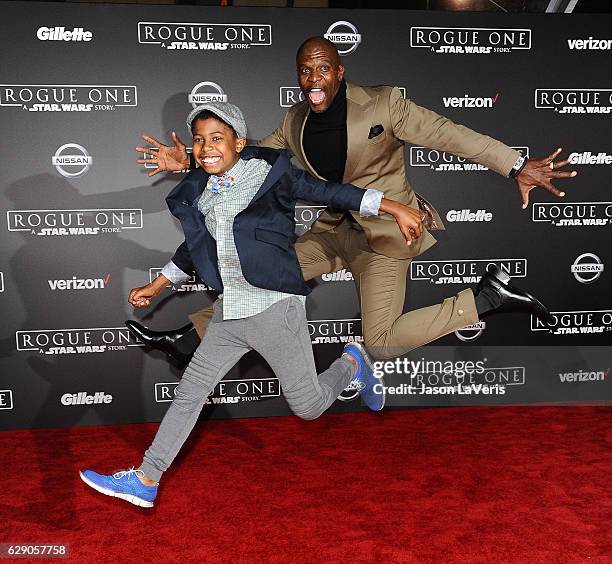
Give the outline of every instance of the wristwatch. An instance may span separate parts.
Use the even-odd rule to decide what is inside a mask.
[[[519,156],[510,171],[508,177],[512,178],[516,178],[523,169],[528,161],[528,157]]]

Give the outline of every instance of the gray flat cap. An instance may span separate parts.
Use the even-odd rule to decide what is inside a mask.
[[[239,138],[246,138],[247,132],[247,126],[243,115],[241,111],[237,106],[227,102],[212,101],[200,105],[193,109],[189,114],[187,118],[187,125],[190,132],[192,123],[197,114],[205,110],[209,110],[221,119],[233,127]]]

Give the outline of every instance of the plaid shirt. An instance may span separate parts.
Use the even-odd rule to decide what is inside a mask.
[[[277,291],[252,286],[243,276],[233,234],[233,223],[236,215],[246,208],[263,183],[272,166],[262,159],[240,160],[227,173],[235,178],[235,184],[230,190],[215,193],[206,188],[197,202],[199,211],[205,216],[205,225],[217,244],[218,267],[224,287],[223,298],[223,320],[246,318],[262,312],[277,302],[293,295]],[[377,215],[382,195],[380,191],[370,189],[365,192],[359,213],[364,216]],[[173,262],[169,262],[161,273],[172,282],[177,283],[187,279],[189,275],[180,270]],[[304,301],[306,296],[297,296]]]

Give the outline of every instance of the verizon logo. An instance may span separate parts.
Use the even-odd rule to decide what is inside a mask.
[[[462,97],[443,97],[443,102],[445,107],[462,108],[492,108],[499,98],[501,92],[497,92],[494,97],[471,97],[466,94]]]
[[[607,50],[612,49],[612,39],[595,39],[590,37],[587,39],[568,39],[567,41],[569,49],[574,50]]]
[[[62,279],[48,280],[49,287],[52,291],[61,290],[59,291],[70,290],[83,290],[104,289],[108,284],[111,276],[110,273],[104,278],[86,279],[79,279],[74,276],[70,279]]]
[[[587,372],[581,370],[577,372],[567,373],[559,373],[559,377],[561,382],[576,382],[599,381],[604,381],[607,375],[609,374],[610,368],[605,371],[595,371]]]

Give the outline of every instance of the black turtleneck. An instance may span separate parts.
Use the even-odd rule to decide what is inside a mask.
[[[328,109],[320,113],[310,111],[303,131],[303,146],[306,157],[317,173],[326,180],[341,183],[343,178],[347,152],[347,136],[346,123],[347,115],[346,82],[342,80],[337,94]]]

